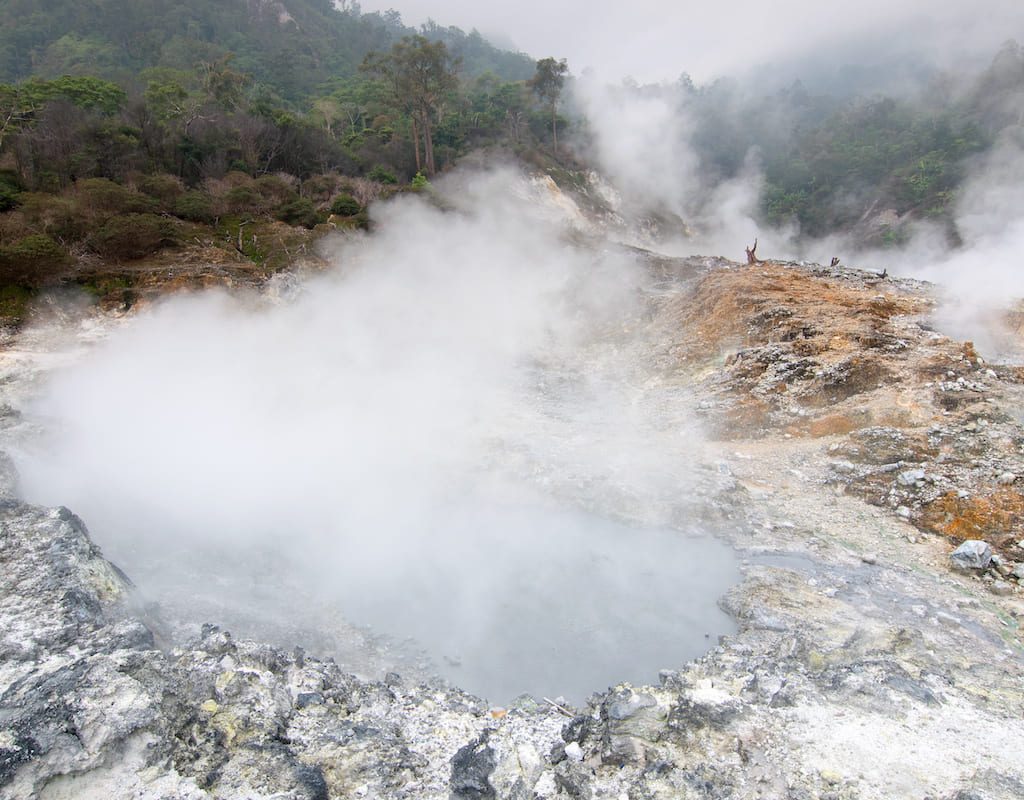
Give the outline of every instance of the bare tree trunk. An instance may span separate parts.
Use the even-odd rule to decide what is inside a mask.
[[[432,135],[429,118],[425,116],[422,120],[424,139],[426,167],[429,176],[433,176],[436,172]]]
[[[420,145],[419,134],[415,115],[412,115],[411,119],[412,125],[412,134],[414,142],[416,166],[418,174],[422,168],[421,162]]]
[[[759,263],[760,259],[756,256],[757,242],[758,244],[756,237],[753,247],[746,247],[745,249],[747,258],[747,262],[750,266]]]

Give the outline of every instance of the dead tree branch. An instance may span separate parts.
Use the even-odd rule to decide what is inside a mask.
[[[758,241],[756,237],[753,246],[745,248],[748,266],[760,263],[761,260],[756,256],[756,252]]]

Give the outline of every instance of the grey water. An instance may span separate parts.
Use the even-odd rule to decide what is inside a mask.
[[[382,602],[362,592],[342,599],[348,616],[396,637],[410,637],[424,647],[443,676],[454,685],[502,706],[522,694],[549,698],[562,697],[575,704],[622,681],[643,684],[656,683],[661,669],[677,669],[717,644],[717,636],[734,632],[734,624],[717,602],[740,579],[737,557],[731,547],[709,535],[672,530],[636,528],[581,511],[535,506],[501,507],[451,514],[443,529],[430,532],[442,556],[425,562],[422,569],[389,588],[403,597]]]
[[[124,569],[181,640],[197,633],[202,622],[217,623],[238,638],[250,638],[287,648],[302,646],[314,657],[334,657],[343,670],[374,679],[394,670],[413,683],[436,676],[497,706],[508,705],[522,693],[582,705],[590,694],[627,680],[635,685],[657,683],[660,669],[679,669],[717,644],[718,636],[734,633],[735,625],[717,602],[741,578],[737,553],[723,541],[699,532],[635,527],[576,509],[542,504],[496,504],[459,502],[393,529],[363,533],[377,545],[309,548],[307,535],[283,536],[271,547],[235,541],[227,548],[212,535],[205,546],[196,536],[148,525],[144,535],[168,543],[160,549],[140,540],[139,527],[122,530],[116,517],[98,518],[92,532],[107,556]]]

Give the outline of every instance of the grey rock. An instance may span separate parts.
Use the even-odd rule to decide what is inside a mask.
[[[577,798],[581,800],[589,800],[595,795],[591,784],[591,774],[583,765],[566,760],[556,766],[555,771],[555,781],[557,788],[572,798]]]
[[[496,791],[489,779],[498,764],[495,752],[488,744],[489,731],[485,731],[479,738],[460,748],[452,758],[451,789],[450,797],[454,800],[476,800],[496,797]]]
[[[926,474],[924,470],[919,469],[901,471],[897,476],[897,481],[901,486],[910,487],[914,486],[919,482],[925,480]]]
[[[723,727],[740,712],[742,704],[738,699],[718,690],[706,688],[682,692],[670,713],[669,725],[674,729],[682,731],[693,730],[705,727]]]
[[[991,547],[985,542],[981,540],[967,540],[951,553],[950,557],[953,564],[956,568],[964,570],[983,570],[988,567],[993,555]]]
[[[19,476],[12,460],[6,453],[0,452],[0,502],[13,502],[17,500],[19,493]]]
[[[603,757],[608,763],[622,764],[633,761],[644,762],[646,746],[661,738],[666,729],[667,713],[659,707],[657,700],[649,694],[638,692],[626,685],[612,690],[601,705],[600,717],[603,727],[602,743],[604,748]]]
[[[594,726],[594,720],[588,715],[579,715],[574,718],[563,726],[561,732],[561,738],[565,743],[576,742],[581,744],[592,735]]]
[[[997,580],[991,584],[990,591],[994,594],[1000,596],[1006,596],[1012,594],[1014,590],[1011,583],[1001,580]]]

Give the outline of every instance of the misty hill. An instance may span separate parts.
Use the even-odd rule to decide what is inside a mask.
[[[953,247],[966,238],[957,216],[971,178],[1002,152],[1017,153],[1014,136],[1024,130],[1024,51],[1013,41],[1004,45],[981,71],[901,68],[870,92],[874,72],[851,81],[846,67],[831,69],[839,78],[783,82],[784,68],[698,85],[687,78],[645,87],[629,81],[604,89],[552,57],[537,61],[493,47],[478,34],[429,23],[416,30],[404,26],[397,12],[364,14],[356,4],[311,0],[225,0],[219,3],[110,0],[0,0],[0,290],[23,292],[94,269],[97,257],[109,266],[207,243],[267,271],[288,265],[294,248],[320,225],[366,226],[368,204],[395,192],[423,190],[427,180],[470,156],[486,165],[498,152],[601,204],[604,194],[589,184],[594,169],[630,198],[607,211],[676,236],[723,235],[709,252],[735,252],[760,231],[763,248],[796,257],[811,243],[835,235],[846,238],[844,257],[863,246],[901,247],[924,221]],[[426,63],[434,75],[430,86],[422,86],[402,71]],[[541,92],[544,63],[552,83]]]
[[[53,78],[65,75],[95,75],[125,85],[139,84],[139,73],[156,67],[188,71],[200,62],[212,62],[234,53],[234,66],[294,103],[332,79],[352,76],[368,52],[387,50],[404,36],[418,32],[405,26],[397,12],[363,14],[356,4],[335,4],[327,0],[224,0],[212,3],[201,0],[100,0],[6,0],[0,4],[0,82],[16,82],[30,77]],[[429,39],[445,42],[468,76],[489,71],[506,80],[523,80],[533,73],[533,60],[522,54],[500,50],[487,42],[479,33],[429,23],[422,31]]]
[[[701,87],[685,84],[679,88],[679,103],[694,121],[691,141],[706,186],[712,187],[743,174],[752,153],[765,180],[760,198],[761,221],[773,226],[793,226],[805,237],[820,237],[853,230],[877,244],[899,244],[909,223],[930,220],[948,227],[951,243],[959,238],[950,222],[960,189],[980,156],[1021,131],[1024,120],[1024,48],[1011,40],[995,51],[987,67],[978,71],[920,70],[898,90],[850,92],[847,82],[794,82],[783,88],[771,88],[771,75],[741,83],[722,79]],[[883,211],[897,224],[874,224]]]

